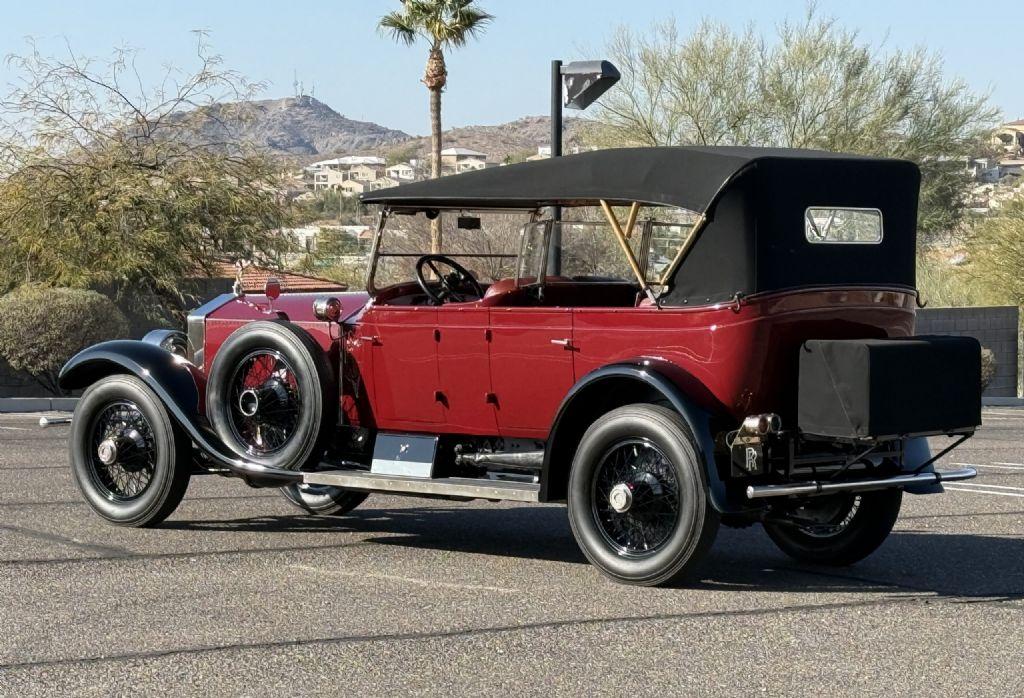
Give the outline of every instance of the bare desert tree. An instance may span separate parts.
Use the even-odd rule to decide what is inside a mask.
[[[984,96],[973,93],[962,80],[945,76],[940,56],[923,50],[887,52],[860,39],[857,33],[819,16],[812,7],[803,21],[781,23],[775,36],[761,36],[751,30],[739,31],[706,20],[685,36],[671,19],[660,23],[643,33],[621,26],[608,41],[607,53],[623,74],[621,83],[602,97],[596,125],[588,136],[595,145],[742,145],[811,148],[911,159],[920,165],[924,176],[919,223],[923,232],[935,234],[956,230],[961,220],[968,181],[962,159],[977,152],[978,144],[999,115]]]
[[[172,308],[184,302],[179,286],[180,279],[197,276],[223,258],[253,258],[273,262],[287,244],[278,232],[289,212],[277,193],[277,169],[268,157],[225,136],[225,128],[210,129],[210,120],[226,112],[209,108],[219,102],[243,102],[262,87],[227,69],[198,33],[194,67],[187,71],[169,67],[151,84],[135,69],[135,53],[120,49],[106,61],[81,58],[68,48],[65,56],[46,56],[30,43],[26,53],[6,58],[18,78],[0,104],[0,293],[21,283],[42,283],[55,286],[118,288],[123,291],[157,293]]]

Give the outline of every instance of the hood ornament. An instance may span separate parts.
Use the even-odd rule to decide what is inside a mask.
[[[240,297],[244,296],[244,290],[243,277],[244,271],[247,267],[251,266],[252,262],[240,259],[235,261],[236,275],[232,288],[232,292],[236,297]]]

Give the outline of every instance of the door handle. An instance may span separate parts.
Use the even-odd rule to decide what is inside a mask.
[[[561,339],[551,339],[550,342],[551,344],[561,346],[566,349],[574,349],[571,340],[572,339],[565,338]]]

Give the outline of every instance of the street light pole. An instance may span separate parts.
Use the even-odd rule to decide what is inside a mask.
[[[551,121],[550,158],[562,156],[563,120],[562,66],[562,60],[551,60]],[[550,243],[548,268],[545,273],[556,276],[561,274],[561,261],[562,251],[560,222],[561,218],[561,206],[553,206],[551,210],[552,230]]]
[[[571,62],[565,65],[559,60],[552,60],[551,68],[551,158],[562,156],[563,130],[563,107],[579,110],[584,110],[620,79],[620,73],[610,62],[603,60]],[[561,206],[553,205],[551,213],[553,223],[548,252],[548,264],[544,274],[560,276],[562,263]]]
[[[562,121],[563,103],[562,80],[562,60],[553,60],[551,64],[551,157],[558,157],[562,155]]]

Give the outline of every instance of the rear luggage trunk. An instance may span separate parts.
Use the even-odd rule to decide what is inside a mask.
[[[849,440],[876,439],[921,435],[969,432],[981,424],[980,346],[976,339],[966,337],[920,336],[895,339],[829,340],[808,340],[801,348],[799,366],[798,423],[800,431],[807,436]]]

